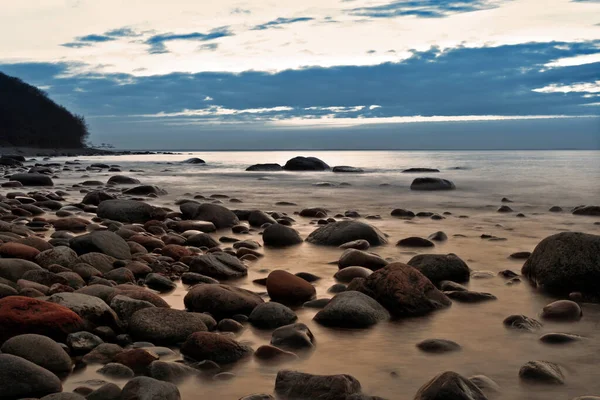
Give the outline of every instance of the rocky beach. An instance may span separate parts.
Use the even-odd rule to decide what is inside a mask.
[[[483,400],[600,399],[600,384],[595,376],[600,357],[600,201],[598,152],[300,152],[238,152],[83,155],[79,157],[30,158],[2,151],[0,192],[0,399],[88,400],[212,399],[387,400]]]

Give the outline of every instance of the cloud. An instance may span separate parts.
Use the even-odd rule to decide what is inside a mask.
[[[61,46],[69,48],[78,48],[91,47],[92,45],[91,43],[81,42],[67,42],[69,43],[65,43],[61,44]]]
[[[115,29],[105,32],[106,37],[107,36],[114,37],[137,37],[141,36],[141,33],[139,33],[130,28],[126,27]]]
[[[72,42],[61,44],[61,46],[71,48],[79,48],[90,47],[94,45],[92,44],[114,41],[119,38],[128,37],[137,37],[142,35],[136,32],[130,28],[126,27],[115,29],[107,31],[103,34],[91,34],[83,36],[78,37]]]
[[[218,43],[208,43],[201,45],[197,48],[201,51],[215,51],[218,49],[219,45]]]
[[[276,19],[259,25],[254,26],[251,30],[264,30],[274,28],[278,28],[283,25],[287,25],[299,22],[305,22],[314,20],[314,18],[310,17],[288,18],[284,18],[280,17]]]
[[[241,14],[246,15],[251,14],[251,10],[247,9],[245,9],[237,7],[238,8],[234,8],[231,12],[232,15],[237,15]]]
[[[204,41],[209,41],[224,37],[233,36],[234,34],[229,27],[224,26],[213,29],[207,33],[196,32],[179,34],[171,33],[160,34],[152,36],[144,42],[150,46],[149,54],[153,54],[168,53],[165,43],[171,41],[181,40]]]
[[[471,12],[495,8],[501,3],[509,0],[400,0],[381,5],[356,8],[347,11],[352,15],[375,18],[392,18],[402,16],[414,16],[422,18],[440,18],[459,13]]]

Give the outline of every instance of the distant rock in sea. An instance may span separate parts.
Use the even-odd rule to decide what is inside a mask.
[[[416,178],[412,183],[410,187],[411,190],[434,191],[437,190],[452,190],[456,189],[454,183],[448,180],[439,178],[423,177],[425,178]]]
[[[283,168],[284,170],[293,171],[323,171],[332,169],[326,163],[319,159],[315,157],[306,157],[298,156],[287,161]]]

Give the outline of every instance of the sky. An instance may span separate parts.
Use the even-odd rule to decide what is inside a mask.
[[[88,120],[92,144],[109,143],[118,148],[139,149],[468,149],[559,148],[600,149],[600,0],[303,0],[203,1],[177,0],[44,0],[3,2],[0,17],[0,71],[19,78],[46,91],[52,99]]]

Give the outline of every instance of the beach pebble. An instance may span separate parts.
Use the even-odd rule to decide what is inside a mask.
[[[432,400],[453,399],[476,400],[487,400],[487,398],[481,390],[471,381],[455,372],[448,371],[438,375],[421,387],[415,396],[413,400]]]
[[[297,371],[283,370],[277,373],[275,384],[275,393],[282,398],[291,398],[301,400],[317,399],[328,400],[346,399],[351,395],[361,393],[361,387],[360,382],[355,378],[349,375],[314,375]]]
[[[180,400],[181,398],[178,388],[173,384],[168,382],[164,382],[148,377],[141,376],[131,379],[123,388],[121,394],[121,399],[144,400],[152,400],[156,399],[167,400]]]
[[[559,300],[545,306],[542,311],[541,317],[545,319],[550,319],[560,321],[575,321],[580,320],[583,314],[580,306],[576,303],[572,301],[568,300]]]
[[[197,360],[209,360],[221,364],[226,364],[235,362],[252,354],[253,350],[249,346],[243,345],[231,338],[220,334],[209,332],[196,332],[189,336],[181,348],[181,353],[185,356]]]
[[[460,258],[453,254],[444,255],[438,254],[421,254],[410,259],[407,264],[415,268],[434,283],[443,281],[464,282],[468,282],[470,278],[470,269],[466,263]]]
[[[325,307],[315,315],[314,320],[322,325],[330,327],[349,328],[365,328],[382,321],[388,320],[391,317],[385,308],[372,298],[362,293],[355,291],[347,291],[337,295],[331,299]]]
[[[522,380],[540,383],[557,384],[564,384],[564,375],[560,366],[554,363],[546,361],[530,361],[523,365],[519,371],[519,376]]]

